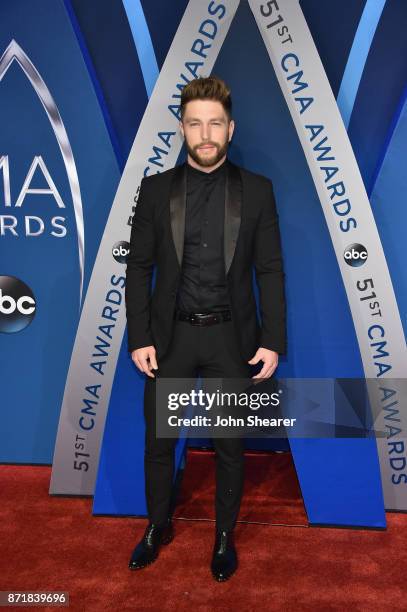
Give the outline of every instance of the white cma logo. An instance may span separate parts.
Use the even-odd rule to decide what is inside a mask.
[[[42,156],[35,156],[23,184],[15,204],[15,208],[22,207],[25,198],[27,194],[48,195],[53,196],[59,208],[65,208],[65,205],[57,188],[47,168]],[[2,172],[3,180],[4,203],[6,207],[11,207],[11,196],[10,179],[9,160],[8,156],[0,156],[0,171]],[[24,220],[25,222],[25,235],[30,237],[42,235],[45,229],[45,225],[42,218],[34,215],[27,215]],[[19,235],[17,229],[18,219],[13,215],[0,215],[0,236],[4,236],[8,232],[17,237]],[[60,230],[59,232],[51,231],[51,235],[63,238],[66,234],[66,229],[63,224],[66,217],[56,216],[51,219],[51,225]],[[41,170],[43,176],[49,188],[34,188],[30,187],[32,180],[37,168]]]
[[[13,38],[0,59],[0,83],[14,61],[20,66],[39,98],[50,122],[60,149],[67,174],[73,203],[77,232],[79,265],[80,271],[80,304],[82,300],[84,273],[84,229],[83,210],[78,176],[75,162],[67,133],[58,109],[54,100],[42,77],[30,59]],[[23,185],[15,206],[21,206],[27,193],[53,193],[59,207],[64,207],[61,197],[41,157],[37,155],[34,159]],[[3,175],[5,206],[11,206],[8,157],[4,155],[1,160]],[[42,190],[34,190],[29,187],[32,177],[37,167],[41,168],[43,174],[50,189]]]

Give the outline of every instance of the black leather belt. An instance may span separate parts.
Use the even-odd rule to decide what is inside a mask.
[[[188,322],[192,325],[204,326],[211,325],[225,321],[230,321],[232,318],[230,310],[226,310],[217,312],[207,313],[190,313],[186,312],[176,309],[174,313],[174,319]]]

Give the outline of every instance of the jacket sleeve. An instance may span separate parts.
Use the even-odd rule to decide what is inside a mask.
[[[261,323],[260,346],[281,353],[286,353],[286,312],[284,280],[285,276],[283,266],[278,218],[273,189],[271,181],[267,181],[267,192],[256,231],[254,254],[254,261],[257,284],[259,291]]]
[[[128,351],[154,344],[150,328],[150,310],[152,273],[155,260],[155,237],[153,219],[153,203],[148,196],[146,188],[146,180],[143,176],[140,185],[140,191],[132,222],[129,253],[127,257],[125,296],[128,341]]]

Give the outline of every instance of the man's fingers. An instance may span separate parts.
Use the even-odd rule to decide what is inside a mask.
[[[273,362],[270,364],[269,371],[269,375],[273,374],[276,368],[277,368],[278,362]]]
[[[149,354],[150,362],[152,368],[157,369],[158,369],[158,366],[156,358],[156,354],[155,350],[151,350]]]
[[[133,356],[133,361],[138,369],[141,370],[142,370],[140,362],[137,356],[136,355],[135,353]]]
[[[146,353],[139,353],[137,359],[138,359],[139,367],[140,371],[152,377],[153,377],[150,373],[149,365],[147,361],[148,353],[149,352],[144,352]]]
[[[153,378],[155,377],[151,370],[154,369],[158,369],[156,358],[156,353],[155,348],[153,346],[140,349],[138,349],[132,352],[132,359],[137,368],[142,372]]]
[[[247,362],[250,364],[254,365],[258,363],[261,358],[261,357],[257,355],[257,351],[256,354]]]
[[[137,355],[138,355],[138,351],[136,350],[135,350],[131,353],[131,357],[133,362],[136,366],[137,368],[141,370],[141,365]]]
[[[142,356],[141,358],[140,356],[140,362],[142,367],[142,371],[150,377],[154,378],[154,374],[150,371],[149,365],[147,361],[147,357],[146,356]]]
[[[252,377],[253,378],[257,379],[269,377],[274,371],[276,368],[277,364],[274,362],[270,363],[265,363],[262,369],[257,375]]]

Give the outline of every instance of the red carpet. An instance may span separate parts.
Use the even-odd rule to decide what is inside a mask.
[[[239,517],[239,522],[257,522],[271,524],[308,526],[308,522],[295,469],[293,463],[291,453],[266,453],[245,451],[245,479],[244,492]],[[215,490],[215,455],[213,451],[189,450],[187,464],[176,511],[174,516],[179,518],[215,520],[214,502]]]
[[[388,514],[388,531],[324,528],[293,527],[240,523],[236,527],[236,542],[240,565],[235,575],[227,583],[216,583],[210,575],[209,566],[213,542],[213,522],[175,520],[176,538],[168,547],[163,547],[157,562],[145,569],[132,572],[126,567],[132,550],[146,527],[146,519],[92,517],[92,499],[49,497],[48,492],[51,467],[4,466],[0,467],[1,523],[0,590],[64,590],[70,593],[70,610],[96,612],[130,610],[134,611],[195,610],[204,612],[237,610],[296,611],[380,612],[406,609],[407,593],[405,574],[407,563],[407,517],[403,514]],[[241,519],[250,520],[261,517],[272,521],[301,520],[300,504],[293,488],[289,490],[279,479],[277,466],[289,460],[281,455],[272,455],[270,473],[277,483],[271,492],[270,514],[262,498],[264,483],[254,467],[258,459],[251,456],[247,462],[248,495],[250,488],[257,497],[254,504],[246,500]],[[186,471],[183,487],[183,505],[178,508],[177,515],[210,512],[204,485],[211,474],[193,474],[191,469]],[[188,467],[201,463],[202,456],[189,460]],[[193,490],[187,491],[188,479],[194,482]],[[288,507],[291,502],[298,508],[291,511]]]

